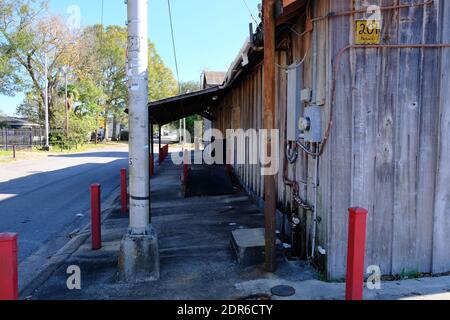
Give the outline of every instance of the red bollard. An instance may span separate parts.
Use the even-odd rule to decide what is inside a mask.
[[[123,214],[125,214],[128,212],[127,189],[127,170],[124,168],[122,168],[121,171],[121,209]]]
[[[366,209],[358,208],[349,208],[349,229],[348,242],[347,265],[346,288],[346,300],[363,300],[364,276],[365,242],[366,244],[366,223],[368,212]]]
[[[91,187],[91,218],[92,240],[92,250],[99,250],[101,247],[101,202],[100,198],[101,194],[101,186],[98,184],[93,184]]]
[[[5,233],[0,235],[0,300],[18,300],[18,272],[17,243],[18,235],[13,233]]]

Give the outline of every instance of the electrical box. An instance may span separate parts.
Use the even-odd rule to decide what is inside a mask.
[[[322,108],[319,106],[310,106],[305,108],[303,117],[301,117],[298,124],[299,130],[303,131],[303,137],[305,141],[313,143],[318,143],[322,141],[322,124],[321,120]]]
[[[303,88],[302,77],[303,79],[303,65],[298,66],[292,66],[288,68],[287,75],[287,141],[296,141],[299,139],[301,132],[298,126],[297,122],[300,117],[303,113],[303,104],[301,100],[301,92]]]

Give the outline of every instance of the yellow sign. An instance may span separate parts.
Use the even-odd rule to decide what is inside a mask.
[[[355,44],[359,45],[376,44],[380,44],[381,40],[381,20],[356,20]]]

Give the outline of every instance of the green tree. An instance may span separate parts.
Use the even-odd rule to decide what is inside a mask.
[[[180,85],[181,90],[182,94],[193,92],[200,90],[200,83],[195,81],[188,81],[186,82],[181,82]],[[193,115],[186,118],[186,129],[191,135],[192,141],[194,137],[195,122],[198,121],[202,122],[203,120],[202,116],[197,115]],[[174,129],[179,130],[180,126],[180,121],[176,121],[171,124],[170,123],[170,128]]]
[[[174,96],[178,93],[178,89],[177,82],[171,70],[167,67],[165,65],[163,61],[157,52],[155,46],[152,42],[149,42],[149,101],[155,101],[163,99]]]
[[[39,0],[1,0],[0,5],[0,49],[6,54],[0,67],[7,76],[1,77],[6,85],[2,90],[10,92],[18,85],[24,86],[28,95],[37,95],[40,99],[32,99],[37,105],[39,118],[43,119],[45,99],[44,88],[45,62],[47,57],[48,75],[48,97],[50,118],[53,119],[57,91],[61,81],[60,68],[65,65],[77,65],[77,51],[76,44],[78,36],[70,31],[60,17],[51,16],[48,12],[47,2]]]
[[[196,81],[185,81],[187,82],[182,82],[180,83],[181,91],[182,94],[186,93],[193,92],[200,90],[200,83]]]

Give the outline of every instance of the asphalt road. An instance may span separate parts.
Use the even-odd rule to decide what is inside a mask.
[[[57,237],[67,237],[67,232],[90,209],[90,184],[95,183],[100,183],[102,187],[102,199],[107,198],[119,185],[120,168],[128,166],[128,151],[127,146],[116,147],[83,153],[49,156],[47,157],[8,163],[0,163],[0,232],[15,232],[19,234],[19,263],[34,253],[42,246],[50,242]]]

